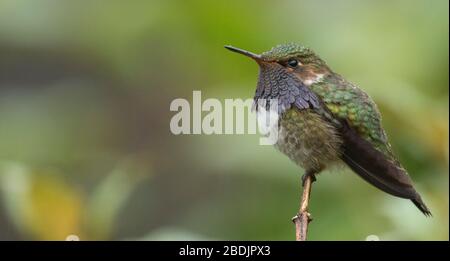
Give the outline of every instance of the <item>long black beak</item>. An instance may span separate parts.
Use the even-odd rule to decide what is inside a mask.
[[[257,61],[261,61],[262,59],[260,55],[241,49],[228,45],[225,46],[225,48],[233,52],[235,52],[244,55],[253,59]]]

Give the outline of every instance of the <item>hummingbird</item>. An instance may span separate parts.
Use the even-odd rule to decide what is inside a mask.
[[[382,126],[381,115],[375,103],[367,93],[335,72],[312,50],[300,44],[290,43],[276,46],[265,52],[257,54],[231,46],[224,46],[229,50],[251,58],[259,65],[259,76],[254,97],[254,107],[257,113],[265,107],[257,105],[259,99],[269,99],[278,101],[278,119],[277,126],[279,131],[275,146],[280,151],[287,156],[297,165],[305,170],[302,180],[309,176],[314,182],[317,174],[341,161],[363,179],[379,189],[394,196],[411,200],[418,209],[426,216],[431,216],[431,213],[414,187],[411,178],[394,153],[389,142],[385,131]]]

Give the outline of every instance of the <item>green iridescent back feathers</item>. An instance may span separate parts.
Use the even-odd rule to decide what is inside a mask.
[[[365,92],[341,78],[339,75],[334,74],[326,77],[322,80],[309,86],[322,100],[329,110],[333,113],[335,117],[348,121],[349,125],[356,130],[359,134],[373,145],[373,146],[384,154],[399,166],[401,166],[393,153],[381,124],[381,116],[376,105]]]

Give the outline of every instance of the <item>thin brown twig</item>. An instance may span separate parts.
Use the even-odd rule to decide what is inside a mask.
[[[296,236],[296,241],[306,241],[307,237],[308,225],[312,220],[308,211],[308,207],[313,179],[312,175],[308,175],[305,179],[303,186],[303,191],[298,214],[292,219],[295,224]]]

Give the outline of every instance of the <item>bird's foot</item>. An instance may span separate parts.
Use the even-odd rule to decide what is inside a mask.
[[[302,178],[302,186],[304,186],[307,178],[310,177],[311,179],[311,183],[315,182],[316,180],[315,174],[312,172],[305,172],[307,173],[303,174],[301,180]]]

